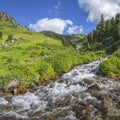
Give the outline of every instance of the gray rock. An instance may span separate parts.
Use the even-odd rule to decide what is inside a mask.
[[[92,85],[87,89],[92,90],[99,90],[97,91],[101,90],[101,89],[98,84],[93,84],[95,85]]]
[[[86,78],[85,77],[82,81],[88,85],[92,85],[94,81]]]
[[[16,79],[12,80],[12,81],[8,83],[7,88],[9,89],[14,88],[14,89],[19,87],[20,86],[20,82]]]
[[[19,86],[20,86],[20,82],[16,79],[14,79],[8,83],[8,85],[3,88],[3,92],[12,92],[15,96],[17,94]]]

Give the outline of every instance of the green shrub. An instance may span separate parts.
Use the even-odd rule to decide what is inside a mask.
[[[39,75],[39,79],[42,80],[50,78],[54,76],[55,75],[54,70],[51,65],[51,64],[48,63],[44,61],[41,61],[38,66],[38,70],[37,71]]]
[[[56,73],[61,73],[66,72],[70,69],[73,64],[71,59],[68,57],[64,55],[60,54],[56,55],[54,57],[50,58],[47,59],[47,63],[48,61],[52,66],[54,69]]]
[[[13,39],[13,35],[8,35],[8,40],[12,40]]]
[[[117,76],[115,75],[120,75],[120,58],[116,57],[117,56],[113,56],[104,61],[100,64],[100,68],[102,72],[105,76],[112,77]]]
[[[119,59],[120,57],[120,49],[113,54],[113,55],[118,57]]]

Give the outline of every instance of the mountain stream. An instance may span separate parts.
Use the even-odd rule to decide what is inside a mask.
[[[13,97],[9,99],[5,99],[4,97],[0,97],[0,120],[89,120],[93,119],[94,120],[101,119],[120,120],[120,84],[119,82],[112,79],[107,78],[103,77],[102,76],[99,70],[99,65],[102,60],[98,60],[100,61],[96,61],[86,64],[75,67],[70,71],[67,73],[63,74],[59,79],[48,84],[45,84],[38,87],[38,89],[33,92],[28,92],[24,94],[16,96],[13,96]]]

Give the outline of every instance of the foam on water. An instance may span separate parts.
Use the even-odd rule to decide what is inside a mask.
[[[27,116],[21,115],[13,111],[8,111],[10,112],[5,112],[4,111],[3,116],[7,116],[11,117],[9,116],[13,117],[14,116],[19,119],[20,118],[25,119],[29,118]]]
[[[45,101],[41,101],[38,96],[37,96],[33,93],[27,92],[26,94],[13,97],[12,100],[12,104],[26,109],[30,109],[32,107],[37,107],[41,109],[44,109],[45,108],[47,103]]]
[[[99,65],[100,61],[97,61],[87,64],[76,67],[68,73],[64,74],[62,77],[62,79],[65,79],[70,81],[71,82],[81,81],[83,78],[89,78],[90,79],[91,78],[92,79],[95,75],[99,68]]]
[[[7,105],[8,103],[9,102],[4,99],[5,98],[0,97],[0,105]]]
[[[42,89],[38,90],[36,94],[38,95],[40,99],[47,100],[52,100],[53,102],[57,100],[57,99],[61,99],[60,98],[65,96],[69,94],[74,92],[78,92],[86,90],[88,88],[85,86],[83,87],[78,84],[72,85],[74,84],[68,85],[65,83],[61,83],[55,82],[54,85],[53,83],[51,88],[49,84],[47,87],[46,87]]]

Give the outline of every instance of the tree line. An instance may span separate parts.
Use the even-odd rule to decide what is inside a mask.
[[[119,42],[120,44],[120,14],[117,14],[116,16],[110,19],[106,20],[105,20],[103,15],[101,15],[101,21],[97,24],[96,29],[91,32],[87,35],[88,44],[92,44],[98,42],[105,46],[106,46],[110,45],[110,41],[111,43],[115,42]],[[116,48],[114,49],[118,49],[119,45],[114,47]]]

